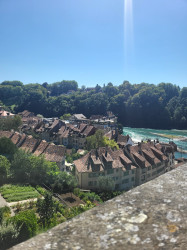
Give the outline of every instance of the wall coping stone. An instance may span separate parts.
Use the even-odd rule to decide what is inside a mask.
[[[77,250],[88,249],[146,249],[180,249],[182,250],[187,249],[187,189],[187,163],[155,179],[133,189],[113,199],[108,201],[101,205],[83,213],[69,221],[63,223],[46,232],[17,245],[11,248],[15,250],[30,249],[73,249]]]

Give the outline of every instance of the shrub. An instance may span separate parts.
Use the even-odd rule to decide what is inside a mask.
[[[34,212],[35,211],[29,210],[18,213],[16,216],[14,216],[9,220],[15,224],[17,228],[20,228],[19,241],[20,242],[24,241],[28,239],[36,234],[37,226],[37,218]]]
[[[0,228],[0,249],[3,250],[9,248],[18,243],[18,239],[20,232],[20,227],[18,227],[14,224],[10,222],[8,223],[2,223],[1,227]]]
[[[0,225],[2,223],[4,218],[9,217],[11,213],[11,211],[9,207],[5,206],[6,207],[1,207],[0,210]]]

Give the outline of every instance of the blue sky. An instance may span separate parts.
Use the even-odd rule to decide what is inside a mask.
[[[46,82],[50,83],[63,80],[76,80],[80,85],[93,86],[110,82],[116,85],[120,84],[125,80],[135,83],[147,82],[157,84],[161,82],[171,82],[182,87],[187,85],[187,0],[125,0],[133,2],[133,26],[130,32],[125,30],[125,20],[130,26],[130,19],[124,17],[124,0],[4,0],[0,0],[0,82],[6,80],[19,80],[25,83],[41,83]]]

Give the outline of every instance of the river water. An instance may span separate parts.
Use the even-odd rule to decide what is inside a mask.
[[[157,130],[153,129],[137,128],[124,127],[123,130],[123,134],[126,135],[130,135],[132,139],[135,143],[142,141],[140,140],[145,140],[149,139],[153,140],[155,139],[159,139],[160,142],[164,142],[168,143],[169,141],[173,140],[174,143],[176,143],[179,149],[182,149],[183,153],[179,152],[176,152],[175,155],[176,158],[184,157],[187,158],[187,130],[174,130],[176,129],[170,130]]]

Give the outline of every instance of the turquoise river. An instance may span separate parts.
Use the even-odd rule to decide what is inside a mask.
[[[181,152],[176,152],[175,155],[176,158],[180,158],[181,156],[187,158],[187,130],[174,130],[176,129],[170,130],[157,130],[153,129],[137,128],[124,127],[123,130],[123,134],[126,135],[130,135],[133,141],[136,143],[139,141],[144,140],[150,139],[152,140],[159,139],[160,142],[167,142],[167,143],[172,140],[173,140],[173,142],[177,144],[179,151],[183,151]]]

